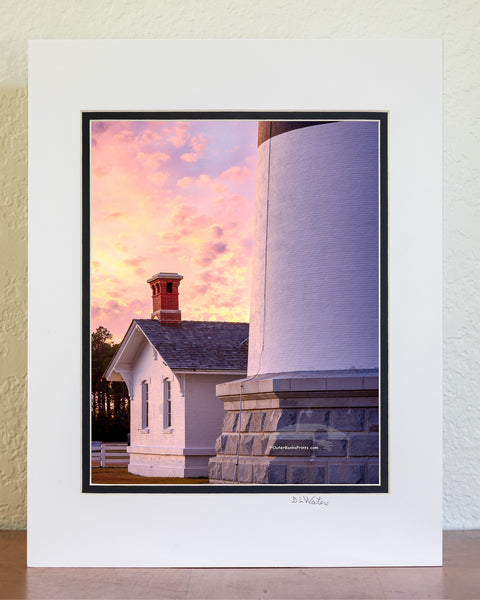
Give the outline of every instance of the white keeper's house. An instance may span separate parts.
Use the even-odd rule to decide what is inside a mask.
[[[144,476],[197,477],[208,476],[208,461],[215,453],[215,440],[220,435],[224,413],[223,402],[215,396],[216,385],[246,376],[248,348],[248,323],[200,321],[181,321],[178,289],[182,276],[175,273],[158,273],[148,280],[152,290],[153,308],[151,319],[134,319],[104,375],[110,381],[125,381],[131,400],[129,461],[128,472]]]

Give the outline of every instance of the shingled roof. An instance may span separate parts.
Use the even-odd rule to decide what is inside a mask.
[[[247,370],[247,361],[248,347],[245,342],[248,337],[249,323],[227,322],[193,321],[183,321],[177,326],[165,325],[154,319],[136,319],[132,322],[137,324],[171,369],[222,370]]]

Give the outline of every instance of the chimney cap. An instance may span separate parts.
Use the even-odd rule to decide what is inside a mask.
[[[183,280],[183,276],[178,274],[179,273],[160,273],[153,275],[149,280],[148,278],[147,283],[150,283],[158,279]]]

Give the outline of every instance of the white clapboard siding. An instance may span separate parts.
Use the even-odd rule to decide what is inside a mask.
[[[128,443],[102,443],[101,446],[92,447],[92,466],[96,466],[105,467],[113,465],[128,465],[129,461],[129,456],[127,452]]]

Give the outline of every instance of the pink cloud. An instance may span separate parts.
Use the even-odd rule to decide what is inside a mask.
[[[166,172],[162,172],[158,171],[158,172],[151,174],[147,176],[148,181],[152,182],[155,186],[161,186],[168,180],[169,174]]]
[[[123,286],[124,287],[119,287],[112,289],[111,293],[112,297],[113,298],[117,300],[124,298],[126,293],[127,293],[127,288]]]
[[[176,148],[180,148],[181,147],[185,144],[186,140],[186,135],[178,135],[168,138],[168,139]]]
[[[117,249],[121,251],[120,252],[124,253],[128,253],[130,249],[130,247],[125,244],[120,242],[117,242],[112,245]]]
[[[124,130],[119,133],[115,135],[113,139],[117,143],[121,143],[129,144],[133,143],[137,140],[137,136],[134,131],[128,130]]]
[[[94,175],[97,177],[102,177],[106,176],[109,172],[110,169],[102,167],[98,167],[94,169]]]
[[[212,183],[212,181],[211,177],[207,174],[201,174],[198,178],[198,184],[201,185],[208,185]]]
[[[223,194],[227,192],[228,190],[229,189],[225,186],[217,182],[216,181],[213,185],[213,189],[218,193]]]
[[[156,132],[149,130],[145,130],[142,135],[141,137],[141,141],[146,143],[150,143],[158,140],[162,137]]]
[[[216,242],[211,245],[211,247],[213,250],[215,252],[220,254],[225,252],[227,249],[227,244],[223,242]]]
[[[191,217],[196,211],[194,207],[184,204],[182,204],[176,208],[172,217],[172,224],[177,227],[180,227],[187,223]]]
[[[178,180],[177,181],[176,185],[183,188],[197,187],[204,188],[211,188],[216,192],[222,194],[228,191],[227,187],[215,179],[212,179],[209,175],[204,173],[200,175],[196,178],[192,177],[184,177]]]
[[[189,127],[189,123],[183,122],[178,122],[173,129],[174,134],[166,139],[173,144],[176,148],[180,148],[184,146],[189,136],[188,129]]]
[[[223,228],[218,225],[212,225],[211,228],[214,237],[219,238],[223,236]]]
[[[142,300],[135,299],[125,304],[122,304],[114,300],[110,300],[104,303],[100,303],[93,300],[91,313],[92,317],[92,331],[96,330],[97,326],[106,324],[107,328],[113,335],[115,342],[121,341],[132,319],[137,318],[149,318],[151,311],[151,298],[146,298]]]
[[[245,166],[233,166],[221,173],[220,178],[238,182],[246,180],[254,178],[254,172],[249,168]]]
[[[205,150],[207,143],[206,137],[202,134],[197,135],[199,136],[192,136],[191,141],[192,146],[193,150],[197,153],[201,153]]]
[[[198,155],[195,153],[185,153],[180,156],[180,158],[183,160],[187,162],[196,162],[198,158]]]
[[[167,161],[171,159],[170,155],[164,152],[158,152],[149,154],[142,152],[137,152],[136,157],[137,160],[143,163],[145,167],[149,168],[154,169],[158,167],[160,163]]]
[[[194,184],[194,179],[193,179],[190,177],[183,177],[177,181],[176,185],[180,187],[188,187]]]
[[[125,259],[123,262],[129,266],[136,267],[137,267],[144,264],[147,259],[145,257],[141,256],[134,259]]]
[[[227,279],[224,275],[220,275],[212,272],[210,271],[203,271],[200,275],[200,279],[205,282],[208,283],[219,283],[226,284],[228,280]]]
[[[175,232],[168,231],[168,232],[163,233],[161,237],[163,241],[167,243],[174,242],[178,241],[182,237],[179,233]]]
[[[210,287],[208,284],[198,284],[200,285],[195,285],[193,289],[196,294],[198,294],[202,295],[206,294]]]
[[[255,181],[247,173],[254,170],[253,162],[248,160],[255,146],[256,124],[221,122],[111,122],[94,130],[98,144],[92,146],[92,260],[92,319],[111,330],[117,341],[122,338],[132,318],[149,318],[151,310],[151,292],[145,282],[147,277],[160,270],[178,272],[184,276],[180,290],[183,319],[248,320],[250,279],[249,268],[250,252],[247,241],[251,236]],[[198,162],[188,162],[180,157],[195,153]]]
[[[224,254],[228,248],[226,243],[222,242],[208,242],[203,245],[201,255],[194,261],[198,264],[205,267],[210,265],[217,259],[218,255]]]

